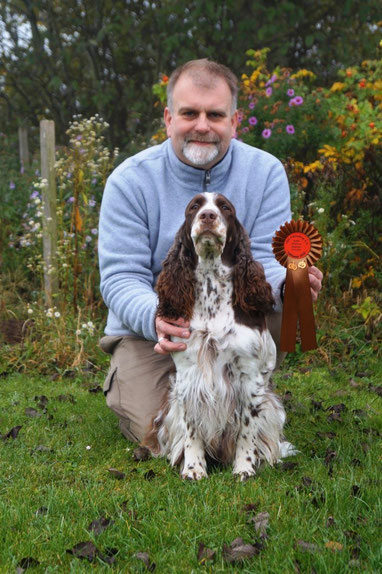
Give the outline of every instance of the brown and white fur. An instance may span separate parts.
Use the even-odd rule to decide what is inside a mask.
[[[155,455],[167,456],[173,466],[182,462],[181,477],[192,479],[200,479],[207,476],[205,453],[222,463],[233,463],[233,472],[244,480],[253,475],[262,460],[272,465],[282,456],[293,453],[291,445],[282,440],[282,431],[285,420],[285,412],[279,399],[270,388],[270,377],[275,365],[276,355],[275,345],[266,325],[266,315],[272,311],[274,301],[270,285],[266,281],[262,266],[253,259],[248,235],[236,217],[234,206],[222,194],[204,193],[194,197],[186,208],[185,219],[165,260],[157,284],[159,298],[158,315],[170,320],[182,317],[190,320],[191,337],[187,340],[187,350],[172,355],[176,368],[165,403],[154,419],[152,428],[143,442]]]

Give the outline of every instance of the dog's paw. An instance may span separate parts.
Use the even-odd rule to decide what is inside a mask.
[[[248,469],[242,470],[235,469],[233,472],[233,475],[236,476],[240,477],[240,481],[243,482],[244,482],[251,478],[255,476],[256,472],[252,469]]]
[[[182,469],[181,475],[182,479],[195,480],[200,480],[203,478],[207,478],[208,476],[206,470],[199,464],[188,464],[187,466]]]

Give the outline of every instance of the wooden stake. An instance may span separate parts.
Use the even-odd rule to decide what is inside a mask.
[[[55,128],[54,121],[50,120],[41,120],[40,125],[41,174],[44,185],[42,188],[42,195],[44,215],[43,220],[43,247],[44,269],[44,280],[45,302],[48,307],[53,307],[55,297],[58,295],[57,251],[57,230],[56,207],[56,188],[55,165]]]
[[[29,167],[29,158],[28,135],[28,128],[24,125],[20,125],[18,130],[19,140],[19,149],[20,163],[22,167]]]

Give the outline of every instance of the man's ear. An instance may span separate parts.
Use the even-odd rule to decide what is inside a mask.
[[[164,120],[166,128],[167,136],[170,137],[171,137],[171,129],[172,119],[172,115],[169,108],[167,106],[164,111]]]
[[[238,123],[238,110],[236,110],[232,116],[231,118],[232,134],[231,138],[235,137]]]

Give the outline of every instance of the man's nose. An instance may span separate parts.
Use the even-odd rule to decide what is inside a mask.
[[[199,114],[195,128],[196,130],[200,132],[204,132],[209,131],[210,128],[208,119],[206,114],[204,113],[200,113],[202,114]]]

